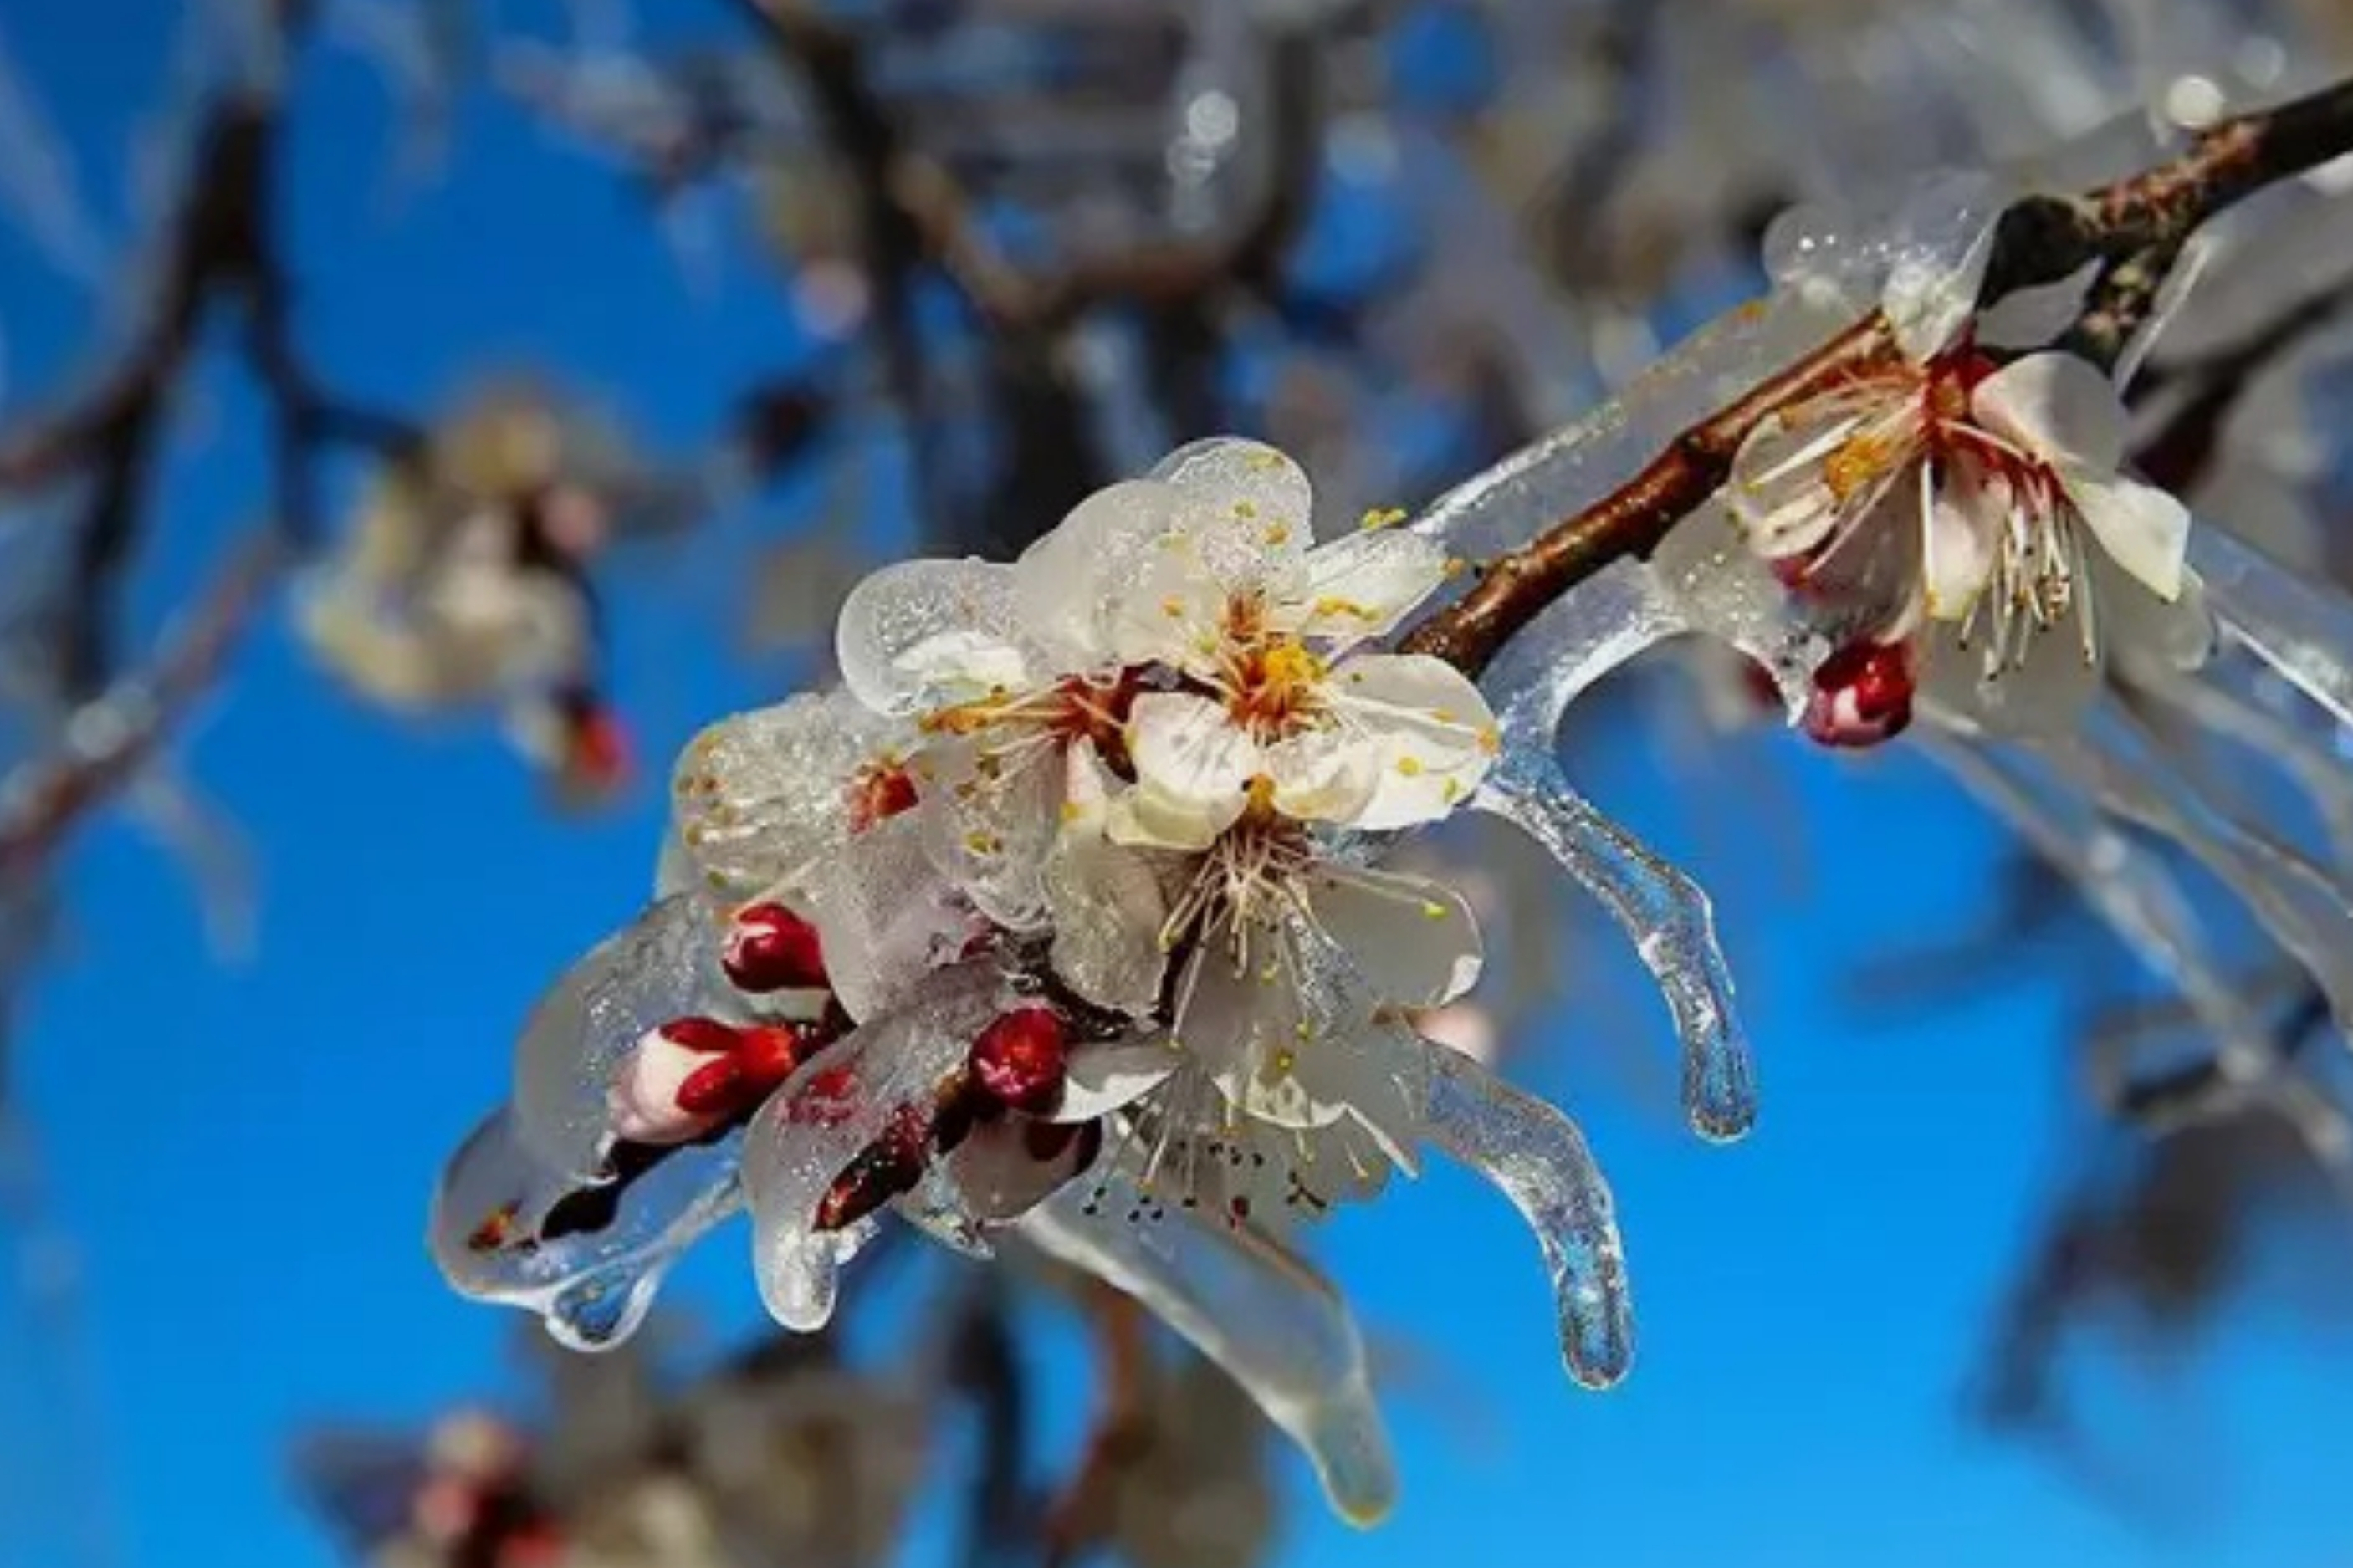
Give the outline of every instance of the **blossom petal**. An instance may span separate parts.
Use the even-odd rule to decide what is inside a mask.
[[[837,628],[837,657],[848,691],[878,714],[904,715],[983,697],[998,689],[1021,690],[1052,674],[1042,653],[1024,630],[1014,566],[976,560],[914,560],[886,567],[863,580],[844,601]]]
[[[1088,1183],[1066,1188],[1023,1217],[1021,1230],[1046,1251],[1134,1296],[1232,1376],[1267,1415],[1305,1450],[1334,1508],[1353,1521],[1366,1525],[1384,1517],[1394,1504],[1397,1477],[1372,1394],[1362,1341],[1342,1299],[1307,1262],[1254,1228],[1176,1212],[1150,1226],[1127,1223],[1126,1215],[1147,1205],[1144,1194],[1124,1178],[1105,1177],[1100,1196]]]
[[[1477,920],[1467,899],[1451,888],[1427,879],[1324,863],[1306,875],[1305,890],[1316,922],[1365,975],[1385,1003],[1401,1008],[1437,1008],[1462,995],[1476,983],[1482,966],[1482,944]]]
[[[1824,548],[1837,530],[1866,515],[1899,480],[1910,477],[1924,435],[1917,382],[1908,376],[1876,380],[1805,402],[1761,421],[1735,454],[1725,494],[1732,517],[1757,554],[1768,560],[1802,559]]]
[[[1066,1069],[1063,1096],[1052,1117],[1054,1121],[1068,1122],[1089,1121],[1126,1106],[1165,1082],[1182,1066],[1182,1056],[1165,1035],[1144,1040],[1125,1040],[1082,1045],[1071,1051]]]
[[[983,965],[934,973],[892,1012],[839,1041],[804,1067],[757,1114],[744,1142],[743,1173],[753,1213],[755,1270],[763,1300],[780,1324],[807,1332],[830,1319],[839,1268],[860,1237],[852,1231],[819,1231],[816,1225],[818,1206],[833,1183],[902,1110],[928,1118],[939,1082],[959,1065],[997,1006],[997,979]]]
[[[865,1022],[892,1006],[926,975],[956,957],[986,928],[957,890],[936,868],[925,850],[923,826],[913,816],[902,814],[855,836],[810,875],[809,914],[818,929],[829,985],[852,1017]]]
[[[1971,412],[1981,424],[2039,457],[2105,473],[2114,473],[2122,464],[2128,439],[2126,411],[2114,385],[2090,363],[2070,353],[2050,352],[2023,356],[1989,376],[1971,392]]]
[[[1989,492],[1968,467],[1957,465],[1936,484],[1925,465],[1920,468],[1921,483],[1931,491],[1925,505],[1921,571],[1926,612],[1933,619],[1964,621],[1994,574],[2008,494]]]
[[[666,1269],[695,1239],[742,1205],[736,1176],[738,1139],[676,1148],[621,1190],[586,1186],[545,1170],[517,1138],[511,1118],[503,1110],[483,1122],[451,1160],[434,1195],[428,1226],[428,1247],[449,1286],[467,1297],[512,1304],[542,1315],[551,1334],[573,1349],[597,1350],[619,1344],[644,1321]]]
[[[1448,554],[1438,542],[1401,529],[1366,530],[1315,547],[1305,558],[1305,574],[1294,598],[1276,606],[1271,621],[1279,629],[1328,642],[1338,649],[1387,634],[1443,582],[1447,574]]]
[[[1107,626],[1113,609],[1136,597],[1160,552],[1161,542],[1186,527],[1192,504],[1183,491],[1155,479],[1121,481],[1093,493],[1073,509],[1057,527],[1033,542],[1015,563],[1015,593],[1026,631],[1050,649],[1068,671],[1093,668],[1116,658]]]
[[[1262,772],[1274,783],[1273,805],[1284,816],[1298,821],[1355,823],[1362,816],[1378,788],[1384,756],[1378,744],[1336,726],[1306,730],[1262,748]]]
[[[1305,473],[1288,455],[1261,442],[1225,435],[1194,441],[1167,455],[1152,469],[1151,477],[1174,488],[1214,518],[1231,518],[1250,527],[1243,536],[1263,558],[1263,570],[1270,574],[1285,572],[1304,559],[1313,541],[1313,490]]]
[[[986,729],[975,735],[942,738],[926,747],[913,764],[920,776],[917,818],[923,825],[924,848],[935,868],[996,923],[1016,932],[1039,929],[1046,921],[1046,901],[1040,869],[1059,829],[1061,773],[1057,747],[1035,740],[1008,752],[998,731]]]
[[[2063,471],[2063,486],[2070,502],[2111,560],[2143,588],[2161,600],[2170,602],[2180,596],[2191,520],[2188,509],[2168,490],[2122,475],[2102,475],[2071,466]]]
[[[681,752],[671,784],[674,835],[711,900],[722,909],[788,890],[810,865],[830,854],[851,832],[852,786],[860,770],[904,737],[904,727],[876,716],[845,692],[799,695],[782,704],[734,716],[705,729]]]
[[[721,939],[707,910],[692,898],[678,896],[656,903],[577,961],[535,1005],[517,1046],[512,1090],[512,1136],[558,1178],[584,1182],[600,1178],[611,1126],[608,1089],[616,1068],[647,1031],[681,1017],[725,1008],[733,994],[719,966]]]
[[[1131,710],[1126,739],[1139,784],[1116,802],[1110,833],[1116,842],[1187,849],[1204,848],[1244,809],[1248,784],[1263,767],[1259,748],[1215,700],[1187,693],[1153,692],[1138,697]]]
[[[1350,824],[1367,830],[1389,830],[1442,818],[1468,797],[1492,766],[1500,741],[1492,712],[1476,685],[1451,665],[1429,656],[1376,654],[1350,658],[1333,672],[1327,685],[1330,705],[1347,731],[1377,752],[1379,764],[1372,797]]]

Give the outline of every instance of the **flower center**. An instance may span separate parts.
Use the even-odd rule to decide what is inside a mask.
[[[1326,674],[1325,664],[1293,637],[1268,634],[1237,648],[1231,657],[1225,681],[1227,708],[1237,724],[1261,740],[1276,739],[1294,731],[1321,708],[1322,689]]]

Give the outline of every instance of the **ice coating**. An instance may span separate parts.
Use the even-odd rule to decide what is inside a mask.
[[[2327,998],[2341,1030],[2353,1017],[2353,908],[2341,887],[2310,860],[2221,809],[2153,745],[2141,725],[2111,704],[2094,714],[2083,737],[2039,742],[2034,749],[2058,772],[2108,809],[2177,843],[2228,885],[2276,942],[2304,966]]]
[[[2069,879],[2092,909],[2144,964],[2173,984],[2225,1054],[2226,1069],[2248,1075],[2261,1070],[2272,1054],[2271,1036],[2263,1019],[2241,997],[2232,978],[2211,952],[2177,879],[2154,852],[2105,819],[2090,800],[2053,777],[2048,768],[2021,752],[1987,746],[1957,737],[1929,736],[1921,743],[1958,782],[2011,824],[2037,853]]]
[[[1012,565],[976,560],[911,560],[884,568],[861,581],[843,603],[837,627],[836,657],[848,691],[875,713],[902,716],[984,696],[992,686],[1019,690],[1048,672],[1050,659],[1023,629]]]
[[[991,966],[975,963],[935,974],[899,1006],[820,1053],[761,1109],[744,1138],[743,1179],[753,1214],[754,1269],[764,1303],[780,1324],[803,1332],[820,1329],[832,1316],[839,1268],[854,1248],[840,1232],[819,1231],[816,1225],[818,1206],[835,1180],[903,1112],[929,1121],[939,1082],[961,1064],[973,1040],[996,1010],[999,981]],[[935,1183],[919,1189],[913,1206],[929,1228],[946,1224],[952,1191]],[[968,1219],[952,1226],[968,1235],[973,1228]]]
[[[552,1335],[574,1350],[602,1350],[620,1343],[641,1323],[667,1268],[679,1254],[742,1204],[736,1179],[737,1139],[678,1148],[622,1190],[582,1188],[548,1172],[521,1144],[508,1112],[501,1111],[482,1123],[452,1158],[435,1194],[428,1223],[428,1247],[449,1286],[467,1297],[509,1304],[540,1314]]]
[[[673,840],[701,880],[702,889],[720,909],[786,893],[813,863],[830,852],[851,831],[851,784],[861,768],[878,760],[899,736],[897,725],[874,715],[844,692],[799,695],[775,706],[736,715],[705,728],[681,753],[672,783]],[[682,867],[664,872],[664,891],[673,879],[685,885]]]
[[[1600,901],[1633,942],[1668,1004],[1683,1049],[1683,1100],[1690,1125],[1710,1140],[1734,1140],[1750,1130],[1756,1112],[1756,1070],[1735,1008],[1729,971],[1715,936],[1712,907],[1703,889],[1575,794],[1548,747],[1537,750],[1514,738],[1472,804],[1520,826]]]
[[[2294,782],[2312,804],[2320,817],[2330,854],[2339,869],[2353,868],[2353,780],[2326,740],[2256,698],[2225,685],[2223,669],[2214,668],[2191,677],[2158,672],[2137,672],[2133,685],[2136,697],[2180,721],[2185,733],[2203,732],[2237,742],[2250,756],[2262,758]],[[2212,767],[2199,749],[2168,734],[2154,738],[2211,794],[2243,789],[2251,783],[2242,767]],[[2237,813],[2250,819],[2264,808],[2252,800]]]
[[[890,817],[849,839],[808,873],[806,897],[822,938],[829,984],[844,1007],[860,1021],[877,1016],[942,963],[954,958],[980,930],[972,914],[925,851],[925,827],[917,812]]]
[[[1344,1300],[1319,1273],[1286,1247],[1249,1226],[1232,1226],[1174,1209],[1152,1224],[1131,1224],[1124,1216],[1147,1202],[1124,1174],[1067,1187],[1022,1217],[1019,1230],[1045,1251],[1131,1294],[1235,1378],[1271,1419],[1305,1450],[1335,1510],[1353,1524],[1370,1525],[1385,1517],[1395,1502],[1396,1480],[1388,1443],[1372,1392],[1362,1340]]]
[[[1564,1362],[1573,1379],[1588,1388],[1607,1388],[1622,1378],[1630,1366],[1634,1345],[1631,1301],[1611,1194],[1576,1125],[1556,1107],[1504,1081],[1463,1054],[1435,1045],[1428,1047],[1433,1068],[1427,1135],[1451,1156],[1493,1183],[1519,1210],[1537,1239],[1554,1285]]]
[[[2353,724],[2353,668],[2345,651],[2353,648],[2353,604],[2318,579],[2294,574],[2221,528],[2201,527],[2191,530],[2189,560],[2204,583],[2208,604],[2228,636],[2255,654],[2343,724]]]
[[[601,1176],[609,1130],[607,1090],[615,1065],[645,1032],[675,1018],[727,1008],[733,994],[719,967],[720,939],[703,905],[688,895],[672,895],[647,907],[635,921],[589,950],[535,1005],[517,1046],[511,1100],[515,1137],[552,1173],[581,1183]]]

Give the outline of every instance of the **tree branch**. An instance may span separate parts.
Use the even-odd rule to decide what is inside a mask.
[[[1476,677],[1512,637],[1570,588],[1618,558],[1647,555],[1677,522],[1702,506],[1723,483],[1740,444],[1767,418],[1894,360],[1895,346],[1887,321],[1876,310],[1732,404],[1683,432],[1636,477],[1590,506],[1490,564],[1472,591],[1418,626],[1400,644],[1402,651],[1437,656]],[[1988,303],[2019,289],[2060,281],[2091,261],[2111,261],[2120,273],[2133,258],[2169,258],[2201,224],[2250,194],[2353,151],[2353,81],[2275,108],[2225,121],[2200,135],[2177,157],[2073,198],[2037,195],[2012,205],[1999,221],[1981,300]],[[2164,268],[2145,264],[2135,271],[2134,285],[2153,293]]]

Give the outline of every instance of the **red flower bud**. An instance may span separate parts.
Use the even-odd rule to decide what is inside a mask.
[[[1801,721],[1805,734],[1818,742],[1828,746],[1854,748],[1876,745],[1901,732],[1910,722],[1915,686],[1905,646],[1862,640],[1841,647],[1825,659],[1813,674],[1814,693]]]
[[[966,1063],[974,1083],[988,1097],[1008,1109],[1036,1114],[1049,1113],[1059,1101],[1063,1088],[1068,1055],[1067,1032],[1060,1017],[1050,1008],[1033,1005],[1016,1008],[994,1019],[974,1042]]]
[[[828,1189],[818,1204],[814,1223],[818,1231],[839,1230],[870,1215],[892,1199],[912,1190],[920,1183],[928,1162],[932,1129],[928,1118],[916,1107],[904,1107],[893,1115],[882,1134],[858,1153]]]
[[[763,994],[787,989],[811,989],[826,985],[826,973],[817,928],[778,903],[763,903],[738,911],[729,934],[722,965],[731,983],[744,992]]]
[[[723,1116],[736,1108],[744,1094],[745,1074],[738,1058],[724,1056],[704,1064],[687,1075],[678,1086],[673,1098],[677,1109],[694,1118]]]
[[[659,1026],[659,1031],[664,1038],[694,1051],[715,1054],[733,1052],[740,1043],[739,1031],[733,1026],[706,1016],[694,1016],[678,1018]]]

